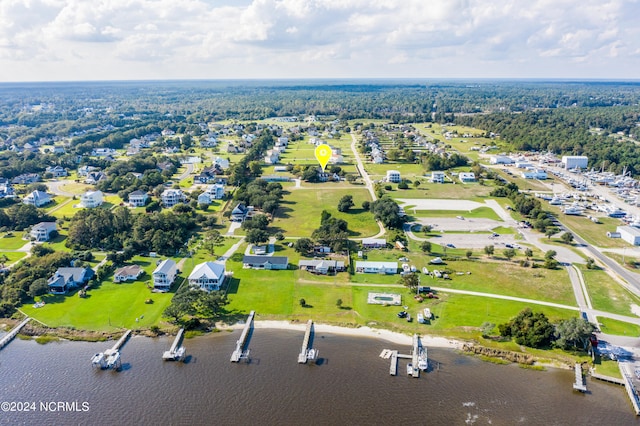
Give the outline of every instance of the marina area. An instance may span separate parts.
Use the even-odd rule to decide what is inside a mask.
[[[174,336],[154,339],[136,336],[126,342],[126,356],[119,374],[102,374],[86,365],[86,355],[104,349],[105,342],[63,342],[40,345],[33,341],[15,340],[0,353],[0,379],[5,384],[0,392],[4,400],[48,400],[55,391],[64,400],[90,402],[90,412],[46,413],[12,413],[16,423],[61,424],[204,424],[213,415],[220,424],[248,424],[255,420],[255,412],[261,412],[261,425],[299,424],[313,417],[315,424],[388,424],[399,421],[411,424],[423,424],[425,413],[415,409],[415,401],[406,394],[432,395],[432,404],[440,408],[429,412],[429,420],[434,424],[460,424],[475,418],[478,424],[553,424],[570,425],[591,422],[620,425],[636,424],[636,417],[629,408],[629,400],[620,386],[588,379],[589,393],[585,399],[582,394],[570,391],[575,375],[569,370],[534,371],[522,369],[515,365],[494,365],[443,347],[429,347],[429,363],[442,366],[427,373],[424,380],[391,378],[382,370],[379,355],[384,348],[398,348],[408,356],[412,346],[412,336],[405,336],[398,343],[377,337],[360,337],[329,333],[317,326],[313,340],[323,349],[313,368],[295,368],[290,357],[299,352],[306,324],[302,322],[296,330],[266,329],[258,321],[250,343],[259,355],[254,355],[250,369],[229,366],[228,355],[235,347],[242,330],[208,335],[189,339],[190,360],[176,364],[163,362],[158,355],[174,342]],[[175,394],[191,395],[185,404],[175,404]],[[57,360],[56,369],[38,361],[44,358]],[[353,389],[368,389],[365,397]]]

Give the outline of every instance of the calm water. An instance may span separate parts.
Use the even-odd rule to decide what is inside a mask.
[[[0,353],[0,401],[71,402],[88,403],[88,412],[56,412],[0,413],[0,424],[21,424],[163,425],[168,424],[211,425],[459,425],[463,424],[492,425],[532,424],[537,425],[639,425],[622,388],[594,381],[588,381],[590,393],[585,395],[572,392],[573,373],[569,370],[531,371],[508,365],[494,365],[444,349],[429,349],[432,370],[416,379],[405,376],[405,360],[401,360],[398,377],[388,376],[389,362],[378,357],[382,349],[392,348],[408,354],[409,347],[369,338],[359,338],[317,333],[314,346],[320,351],[319,365],[298,365],[297,356],[302,340],[302,332],[256,329],[250,341],[252,363],[235,365],[228,361],[240,331],[219,333],[186,341],[188,363],[170,363],[161,361],[162,352],[170,346],[172,340],[133,337],[122,350],[123,370],[119,372],[93,370],[90,363],[90,356],[111,346],[107,343],[66,342],[40,345],[30,341],[15,340]]]

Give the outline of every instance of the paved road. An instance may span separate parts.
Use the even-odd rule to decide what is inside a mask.
[[[186,166],[186,171],[181,174],[177,177],[177,180],[180,181],[188,178],[193,172],[194,168],[194,164],[190,163],[187,163]]]
[[[45,182],[49,190],[52,194],[59,195],[67,197],[72,197],[79,194],[72,193],[61,188],[65,185],[75,183],[74,181],[70,180],[57,180],[55,181],[51,181]]]
[[[357,141],[353,131],[350,135],[352,139],[351,149],[356,160],[356,166],[364,181],[367,189],[370,193],[372,200],[375,201],[378,200],[373,187],[373,184],[368,174],[365,169],[358,151],[356,145]],[[381,236],[386,232],[383,225],[380,221],[376,221],[379,227],[379,233],[371,238],[377,238]]]

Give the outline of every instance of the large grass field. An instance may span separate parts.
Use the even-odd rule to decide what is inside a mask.
[[[501,222],[502,220],[491,207],[480,207],[470,211],[452,210],[416,210],[410,206],[404,210],[408,213],[411,213],[415,216],[419,217],[440,218],[453,218],[460,215],[467,219],[481,218],[490,219]]]
[[[442,184],[434,183],[429,183],[421,178],[421,184],[415,189],[411,184],[409,189],[403,190],[397,189],[397,185],[392,184],[392,190],[384,192],[393,198],[399,199],[410,198],[422,199],[426,198],[439,199],[460,199],[478,201],[482,202],[482,199],[488,197],[494,187],[491,181],[486,181],[484,185],[476,183],[463,184],[461,183],[446,183]],[[387,185],[383,183],[383,187]]]
[[[320,226],[320,218],[322,210],[327,210],[334,217],[346,220],[352,237],[365,237],[377,234],[379,229],[371,213],[362,209],[361,205],[363,201],[371,201],[370,195],[367,190],[351,186],[350,188],[340,189],[307,190],[303,189],[292,190],[285,194],[271,226],[280,229],[289,236],[310,236],[314,230]],[[338,212],[337,208],[338,202],[345,195],[352,195],[355,206],[347,213]]]
[[[606,217],[597,218],[601,222],[597,224],[593,222],[584,215],[577,216],[575,215],[566,215],[559,213],[558,218],[563,223],[572,231],[582,237],[588,243],[597,247],[610,248],[620,248],[630,245],[621,239],[610,238],[606,236],[606,232],[615,232],[617,227],[623,223],[618,219]]]

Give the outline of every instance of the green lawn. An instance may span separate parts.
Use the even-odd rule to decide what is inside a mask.
[[[292,190],[286,193],[273,221],[270,226],[280,229],[290,236],[310,236],[314,230],[320,226],[320,215],[323,210],[327,210],[334,217],[346,220],[352,237],[365,237],[375,235],[379,230],[371,212],[362,210],[361,205],[363,201],[371,201],[370,195],[366,189],[352,187],[341,189],[337,188],[317,190],[309,189]],[[347,213],[338,212],[337,208],[338,202],[345,195],[352,195],[355,206]]]
[[[410,189],[404,190],[397,189],[397,185],[392,185],[394,190],[384,192],[394,198],[398,199],[413,198],[422,199],[426,198],[437,199],[462,199],[482,202],[484,198],[488,197],[494,187],[489,180],[485,185],[476,184],[448,183],[441,184],[433,183],[429,183],[422,179],[419,187],[415,188],[410,184]]]
[[[600,324],[600,328],[603,333],[623,336],[627,336],[640,337],[640,326],[633,324],[612,319],[601,317],[597,317]]]
[[[623,315],[635,316],[631,309],[632,304],[640,306],[640,298],[632,294],[625,289],[612,278],[603,270],[587,269],[582,265],[577,265],[582,272],[594,309],[600,310]]]
[[[159,323],[162,313],[171,300],[173,293],[152,293],[146,285],[151,281],[148,273],[142,281],[118,284],[108,281],[102,282],[98,287],[88,290],[88,298],[79,298],[76,292],[66,296],[56,295],[46,295],[41,298],[46,302],[46,306],[36,309],[30,304],[24,305],[21,309],[28,315],[52,327],[74,327],[79,329],[111,331],[122,328],[146,328]],[[145,304],[146,299],[153,299],[153,304]]]
[[[577,234],[590,244],[600,247],[609,248],[618,248],[630,245],[621,239],[608,238],[606,235],[607,232],[615,232],[617,227],[623,224],[620,219],[605,217],[598,217],[600,223],[597,224],[593,222],[584,215],[579,216],[558,214],[559,220],[563,223],[573,232]]]
[[[21,239],[24,233],[21,231],[15,231],[17,232],[4,233],[0,234],[0,250],[16,250],[22,247],[30,241]]]
[[[13,263],[25,257],[27,253],[21,252],[4,252],[0,251],[0,256],[4,255],[5,256],[6,256],[8,260],[7,259],[6,265],[8,265]]]

